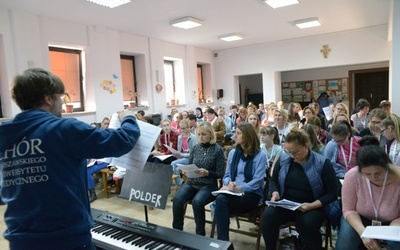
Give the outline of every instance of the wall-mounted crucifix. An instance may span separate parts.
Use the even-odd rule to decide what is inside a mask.
[[[331,53],[331,48],[330,50],[329,45],[323,45],[322,49],[319,51],[323,54],[324,58],[328,58],[329,54],[330,51]]]

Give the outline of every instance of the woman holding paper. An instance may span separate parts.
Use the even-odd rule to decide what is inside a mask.
[[[234,149],[229,152],[228,161],[226,172],[223,178],[223,186],[221,189],[239,193],[245,193],[241,196],[226,194],[218,194],[216,199],[215,214],[218,235],[218,239],[222,240],[229,241],[229,230],[230,214],[236,213],[249,212],[255,209],[259,204],[263,202],[263,192],[265,171],[267,162],[266,154],[260,150],[260,140],[252,125],[244,123],[237,126],[236,131]]]
[[[293,211],[280,207],[270,206],[265,209],[262,219],[262,228],[263,236],[267,250],[276,249],[280,226],[288,222],[295,222],[300,238],[306,245],[306,249],[321,249],[322,243],[322,239],[320,231],[320,227],[327,218],[326,210],[330,203],[337,199],[337,182],[331,162],[320,154],[310,149],[308,136],[304,131],[293,128],[286,138],[285,151],[281,156],[274,167],[272,177],[270,181],[269,190],[271,194],[271,201],[277,201],[281,199],[285,199],[300,203],[300,207]]]
[[[208,122],[203,122],[196,127],[197,143],[190,152],[188,164],[194,164],[199,168],[195,173],[201,176],[197,178],[189,178],[181,187],[177,192],[173,200],[173,223],[172,225],[174,229],[183,230],[184,220],[184,208],[186,203],[191,199],[196,226],[196,234],[205,236],[205,205],[213,201],[215,197],[210,193],[218,189],[218,185],[217,180],[222,178],[225,164],[224,153],[221,147],[216,142],[216,136],[212,125]]]
[[[385,152],[379,145],[379,140],[374,136],[365,136],[359,142],[361,147],[357,152],[356,156],[358,167],[349,170],[345,176],[342,192],[343,215],[339,235],[336,244],[336,250],[359,249],[358,247],[363,245],[368,249],[381,250],[377,239],[365,238],[360,238],[367,226],[400,226],[400,168],[392,164],[389,158]],[[400,242],[395,242],[387,241],[389,249],[400,249]]]
[[[185,165],[188,164],[189,160],[190,152],[194,146],[195,145],[197,144],[197,139],[195,135],[190,132],[189,121],[188,119],[184,119],[180,121],[179,125],[181,132],[181,133],[178,137],[178,149],[179,153],[173,153],[173,156],[177,158],[177,159],[172,162],[171,164],[173,168],[173,173],[179,176],[175,179],[175,183],[179,188],[182,184],[182,179],[180,176],[180,170],[177,165],[177,164],[181,164]]]
[[[150,154],[154,157],[151,160],[156,163],[169,164],[171,164],[172,161],[176,160],[176,157],[172,156],[172,154],[168,148],[167,149],[166,145],[176,150],[177,148],[177,142],[179,134],[178,132],[173,131],[171,124],[171,122],[169,119],[165,119],[161,121],[161,126],[162,130],[156,142],[154,148],[155,148]],[[167,156],[169,155],[171,156],[166,158],[161,156]]]

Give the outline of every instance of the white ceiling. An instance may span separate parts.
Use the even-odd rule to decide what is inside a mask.
[[[261,0],[133,0],[129,3],[112,9],[90,3],[85,0],[0,0],[0,8],[12,9],[32,12],[47,17],[84,24],[102,26],[132,34],[154,38],[178,44],[184,44],[215,51],[276,41],[343,31],[381,25],[388,25],[389,15],[393,0],[300,0],[300,4],[276,9],[272,9]],[[203,26],[187,30],[175,28],[169,25],[169,21],[185,16],[191,16],[204,20]],[[302,30],[293,25],[293,21],[318,16],[323,26]],[[229,43],[218,39],[218,36],[236,32],[244,35],[246,39]]]

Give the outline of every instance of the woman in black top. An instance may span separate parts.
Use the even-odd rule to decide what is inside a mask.
[[[216,137],[212,125],[208,122],[202,122],[196,129],[196,135],[199,143],[190,151],[189,164],[195,164],[199,169],[196,173],[200,174],[202,177],[194,178],[189,178],[181,187],[176,194],[173,200],[173,229],[183,230],[184,220],[184,205],[191,199],[196,226],[196,234],[205,236],[205,206],[216,198],[210,193],[218,189],[217,180],[223,177],[225,162],[223,149],[216,143]]]

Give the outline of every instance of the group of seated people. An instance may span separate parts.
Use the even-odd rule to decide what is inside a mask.
[[[196,234],[205,235],[205,207],[214,201],[218,239],[229,241],[229,229],[230,215],[243,212],[250,212],[263,204],[265,188],[268,192],[267,200],[275,201],[286,199],[300,203],[300,207],[293,211],[280,207],[266,206],[262,215],[260,228],[265,242],[266,249],[277,249],[280,227],[288,222],[295,222],[299,237],[306,249],[321,249],[322,243],[320,228],[327,221],[338,230],[337,249],[381,249],[379,240],[359,238],[367,226],[376,225],[400,226],[400,162],[398,142],[400,138],[400,117],[391,113],[388,101],[383,101],[381,107],[369,111],[369,103],[365,100],[360,100],[356,106],[358,110],[349,118],[349,110],[346,104],[340,102],[335,105],[332,119],[326,120],[324,129],[320,118],[317,114],[318,103],[313,103],[303,109],[303,119],[296,118],[289,122],[289,111],[274,104],[260,105],[258,110],[253,103],[247,107],[231,106],[231,113],[228,117],[223,107],[207,107],[203,112],[202,108],[180,112],[173,110],[169,119],[162,120],[160,125],[162,130],[149,159],[172,167],[176,175],[183,176],[176,164],[195,164],[200,168],[197,172],[200,177],[187,179],[184,183],[180,177],[176,183],[179,188],[173,199],[173,228],[183,231],[185,204],[191,200],[196,226]],[[163,161],[152,157],[162,154],[171,154],[165,144],[182,153],[175,154]],[[240,196],[221,193],[215,196],[211,193],[219,189],[245,194]],[[387,241],[388,249],[400,249],[400,242]],[[226,157],[223,150],[229,140],[233,145]],[[302,109],[296,105],[290,108],[296,110]]]

